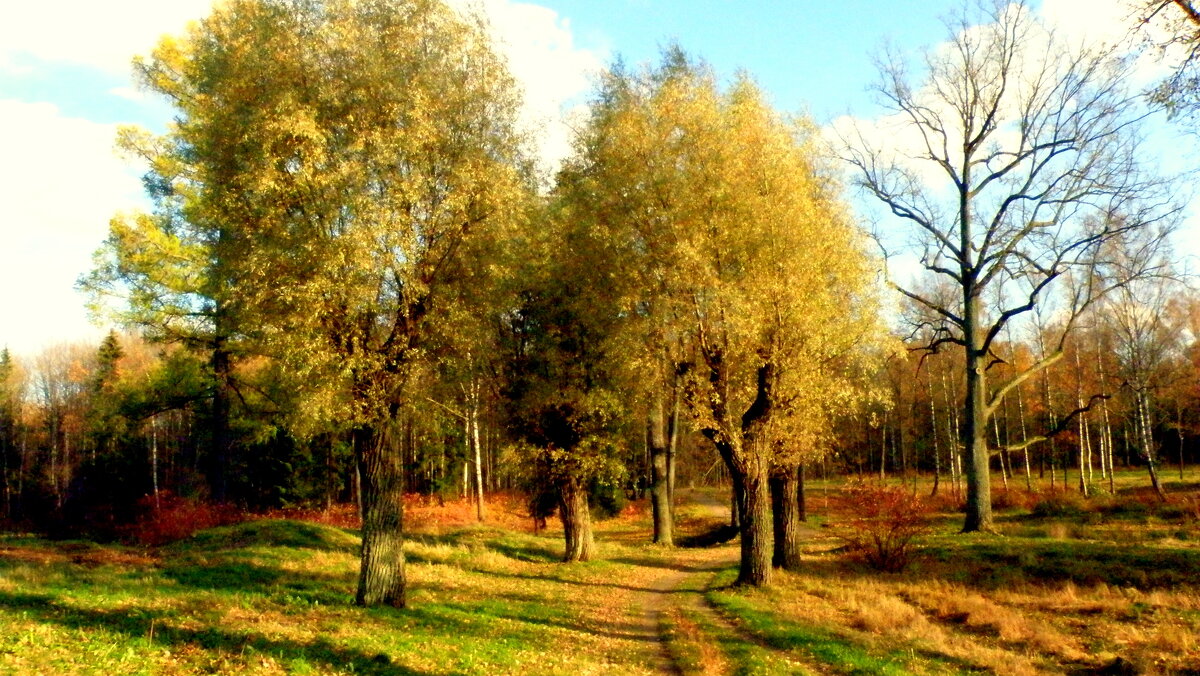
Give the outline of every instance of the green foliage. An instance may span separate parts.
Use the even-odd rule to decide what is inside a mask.
[[[599,519],[613,518],[621,514],[628,502],[623,488],[617,482],[594,479],[589,487],[588,492],[588,499],[589,508],[593,516]]]

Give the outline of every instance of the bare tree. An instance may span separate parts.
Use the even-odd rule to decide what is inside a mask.
[[[1144,277],[1124,286],[1104,300],[1099,315],[1110,333],[1118,368],[1117,374],[1129,396],[1129,411],[1137,451],[1146,461],[1151,484],[1160,500],[1167,500],[1158,474],[1158,460],[1153,436],[1155,400],[1158,392],[1180,376],[1179,363],[1183,360],[1184,348],[1182,317],[1169,311],[1170,300],[1182,290],[1182,285],[1167,275]],[[1120,253],[1131,260],[1144,256],[1143,251]],[[1163,262],[1162,267],[1169,271],[1169,265]]]
[[[965,350],[965,388],[961,432],[966,454],[967,510],[963,531],[992,530],[987,424],[1006,394],[1063,357],[1063,341],[1083,311],[1122,281],[1112,275],[1101,252],[1105,243],[1115,237],[1160,239],[1177,208],[1168,201],[1167,182],[1144,166],[1138,131],[1146,114],[1128,86],[1120,63],[1101,51],[1068,44],[1020,4],[966,9],[958,20],[949,24],[950,40],[925,53],[923,83],[912,87],[904,60],[893,55],[882,60],[879,92],[890,113],[874,131],[860,124],[843,133],[843,156],[854,168],[860,186],[913,235],[906,244],[927,276],[949,280],[958,293],[951,299],[923,294],[919,285],[892,282],[899,293],[932,313],[930,352],[950,344]],[[1053,311],[1059,331],[1041,360],[990,387],[987,367],[1001,361],[992,348],[1006,326],[1040,305]],[[1015,451],[1046,437],[1036,434],[1010,447]]]

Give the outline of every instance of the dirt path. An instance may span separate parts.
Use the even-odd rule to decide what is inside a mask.
[[[712,585],[713,578],[719,570],[736,565],[740,553],[737,540],[730,544],[702,549],[679,549],[668,563],[654,563],[663,570],[642,595],[642,615],[638,632],[657,637],[658,652],[652,666],[657,673],[684,676],[691,673],[720,674],[731,673],[731,666],[718,644],[732,641],[753,645],[787,664],[791,673],[823,674],[827,671],[806,661],[801,661],[792,653],[774,648],[724,615],[707,600],[704,594]],[[721,503],[711,493],[695,496],[709,517],[729,519],[728,506]],[[670,631],[680,631],[681,624],[690,635],[682,639],[691,642],[702,664],[677,653],[679,646],[673,645]]]

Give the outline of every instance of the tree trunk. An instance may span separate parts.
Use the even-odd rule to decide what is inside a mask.
[[[570,479],[560,483],[559,512],[564,531],[565,545],[564,562],[591,561],[596,554],[586,490],[576,479]]]
[[[770,529],[768,473],[762,459],[754,459],[747,463],[744,470],[734,469],[734,479],[739,487],[737,491],[741,548],[739,572],[736,584],[743,585],[764,586],[770,583],[771,572]]]
[[[470,424],[474,466],[474,490],[477,512],[477,520],[482,523],[486,516],[485,510],[482,451],[481,447],[479,425],[479,398],[478,394],[479,384],[472,382],[472,395],[468,412],[468,417]]]
[[[982,336],[976,336],[975,320],[978,316],[978,300],[968,294],[967,301],[968,306],[966,363],[967,373],[962,435],[967,454],[965,475],[967,487],[966,514],[962,532],[993,532],[990,486],[990,460],[986,439],[986,429],[987,419],[985,409],[986,381],[984,368],[986,356],[979,347],[982,343]]]
[[[362,514],[362,550],[356,604],[362,606],[388,606],[403,608],[406,604],[405,560],[403,550],[403,494],[402,465],[384,430],[377,426],[362,425],[354,429],[353,438],[360,480],[360,495]]]
[[[215,380],[210,425],[212,440],[212,454],[209,480],[211,497],[217,504],[228,502],[228,470],[232,452],[232,433],[230,423],[232,386],[231,381],[232,367],[230,353],[225,349],[223,340],[217,340],[210,359]]]
[[[1149,418],[1149,406],[1144,391],[1138,390],[1135,396],[1140,435],[1143,455],[1146,457],[1148,470],[1153,488],[1160,501],[1166,502],[1167,498],[1158,475]]]
[[[797,483],[796,488],[797,512],[799,521],[803,522],[807,522],[806,496],[806,468],[804,464],[800,464],[797,471]]]
[[[740,512],[741,514],[740,505],[742,501],[739,495],[741,489],[741,485],[736,475],[731,473],[730,524],[733,527],[740,527],[741,521]]]
[[[674,510],[676,503],[675,498],[677,458],[679,417],[681,387],[675,386],[672,407],[668,421],[668,439],[666,460],[667,464],[667,500],[670,510],[670,518],[673,525],[674,519]]]
[[[931,372],[927,379],[930,408],[931,432],[932,451],[935,471],[930,496],[932,497],[938,494],[941,475],[940,453],[938,441],[938,430],[936,404],[933,386],[933,378]]]
[[[668,458],[669,448],[668,434],[664,427],[664,419],[661,403],[656,401],[651,406],[647,422],[647,442],[650,454],[651,474],[651,496],[653,527],[653,543],[673,546],[673,530],[672,507],[670,499]]]
[[[1024,385],[1019,385],[1016,389],[1017,395],[1018,415],[1020,426],[1022,448],[1024,469],[1027,490],[1032,492],[1032,471],[1030,463],[1029,448],[1026,444],[1027,436],[1025,416],[1022,391]]]
[[[769,483],[773,529],[773,543],[772,566],[792,571],[800,571],[801,565],[799,527],[800,516],[799,505],[799,476],[801,471],[798,466],[777,468],[770,476]]]

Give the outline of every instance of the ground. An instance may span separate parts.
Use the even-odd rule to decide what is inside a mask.
[[[944,497],[913,563],[902,573],[877,573],[856,558],[836,535],[841,517],[826,498],[838,489],[818,482],[811,494],[803,571],[777,574],[770,589],[734,589],[737,542],[704,547],[663,548],[648,544],[650,522],[643,503],[599,527],[601,561],[560,564],[561,532],[532,533],[510,502],[490,505],[491,524],[464,525],[434,507],[409,512],[413,524],[407,548],[411,606],[405,610],[357,608],[350,603],[357,574],[357,532],[348,527],[291,519],[264,519],[208,530],[174,544],[150,548],[49,541],[15,534],[0,538],[0,673],[43,674],[781,674],[938,674],[949,673],[1064,674],[1200,673],[1200,508],[1194,483],[1175,482],[1170,505],[1157,505],[1131,486],[1122,495],[1085,501],[1064,493],[1006,494],[998,500],[1000,536],[955,534],[960,517]],[[682,534],[706,534],[728,518],[723,492],[680,490]]]

